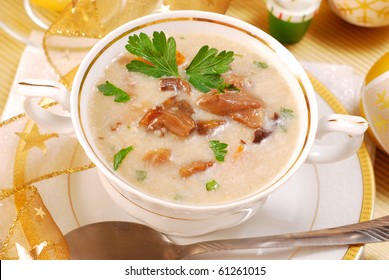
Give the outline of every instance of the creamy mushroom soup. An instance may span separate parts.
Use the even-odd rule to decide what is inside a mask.
[[[156,77],[137,71],[127,65],[136,61],[132,66],[152,67],[157,64],[123,50],[125,51],[107,66],[103,76],[97,81],[89,107],[89,115],[93,139],[101,155],[117,174],[132,185],[145,192],[165,200],[188,204],[215,204],[238,199],[259,191],[275,179],[296,151],[296,146],[301,139],[300,122],[301,115],[293,92],[297,88],[288,82],[274,64],[272,59],[251,51],[243,45],[221,37],[196,34],[169,34],[176,42],[176,62],[179,75]],[[201,80],[201,75],[193,69],[193,80],[189,79],[188,68],[201,47],[206,45],[216,49],[219,53],[224,50],[233,52],[221,54],[220,59],[231,56],[232,60],[219,76],[204,76],[204,79],[221,78],[223,82],[218,89],[199,86],[195,79]]]

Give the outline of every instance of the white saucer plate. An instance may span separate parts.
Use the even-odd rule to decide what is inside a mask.
[[[236,227],[193,238],[171,238],[176,242],[181,244],[204,240],[249,237],[294,232],[333,227],[371,219],[374,199],[374,180],[371,162],[366,148],[364,145],[358,153],[343,161],[331,164],[304,164],[288,183],[272,194],[263,208],[249,220]],[[100,182],[97,170],[94,168],[83,172],[70,174],[68,178],[67,194],[69,198],[65,211],[58,212],[60,208],[50,210],[52,215],[64,234],[79,226],[102,221],[124,221],[137,222],[114,203]],[[198,259],[311,259],[317,260],[326,259],[338,260],[343,259],[358,259],[361,255],[363,246],[338,246],[322,248],[313,247],[309,248],[261,249],[243,250],[204,254],[192,257]],[[340,113],[346,113],[345,109],[330,92],[315,79],[311,77],[317,96],[320,116],[335,112]]]

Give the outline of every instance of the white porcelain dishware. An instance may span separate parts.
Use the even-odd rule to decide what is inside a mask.
[[[272,37],[256,27],[235,18],[215,13],[195,11],[176,11],[166,13],[149,15],[130,22],[114,30],[96,44],[84,59],[79,68],[71,89],[70,96],[66,88],[59,83],[43,80],[24,80],[19,83],[20,92],[26,97],[24,106],[27,114],[43,128],[69,135],[75,135],[89,157],[97,167],[103,184],[107,190],[115,189],[121,199],[112,197],[115,202],[132,216],[143,223],[164,233],[175,236],[195,236],[238,225],[253,216],[266,201],[270,194],[288,181],[304,162],[325,163],[343,160],[356,152],[363,141],[363,135],[369,125],[362,117],[337,114],[330,114],[318,120],[318,110],[313,87],[306,73],[291,53]],[[88,104],[97,78],[101,76],[108,63],[123,52],[124,46],[129,36],[141,32],[152,35],[152,31],[202,33],[219,35],[228,34],[229,38],[245,44],[248,48],[265,53],[295,90],[297,105],[301,113],[299,139],[291,157],[287,159],[288,164],[265,186],[261,186],[261,190],[242,198],[223,203],[199,205],[178,203],[173,201],[167,201],[146,193],[136,186],[130,184],[117,175],[112,167],[103,160],[91,136],[88,117]],[[41,108],[35,99],[45,97],[58,101],[65,111],[70,111],[70,116],[56,115]],[[345,140],[330,144],[320,144],[320,139],[331,133],[340,133],[345,135]]]
[[[385,0],[371,1],[345,0],[327,0],[329,6],[332,11],[339,17],[345,21],[353,25],[371,28],[377,28],[387,26],[389,25],[388,8],[389,10],[389,2]]]
[[[368,131],[374,142],[381,150],[389,154],[389,136],[388,132],[389,122],[389,58],[389,52],[387,52],[375,62],[366,75],[361,90],[361,97],[360,104],[361,114],[369,121],[370,125]]]

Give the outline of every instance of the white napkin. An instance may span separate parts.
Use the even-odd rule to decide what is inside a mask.
[[[352,67],[345,65],[331,64],[319,63],[305,62],[301,62],[302,66],[309,72],[317,79],[321,82],[336,96],[346,109],[349,114],[359,115],[359,110],[360,90],[363,82],[363,78],[358,75],[354,72]]]

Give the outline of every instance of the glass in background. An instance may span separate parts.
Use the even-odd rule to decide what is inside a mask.
[[[25,44],[41,47],[41,42],[35,42],[30,39],[30,33],[34,30],[44,31],[48,29],[53,21],[58,18],[59,14],[71,4],[73,8],[84,5],[89,1],[75,0],[18,0],[14,1],[6,0],[0,0],[0,28],[9,35]],[[106,29],[110,30],[127,21],[155,12],[165,12],[171,10],[200,10],[221,13],[225,13],[229,6],[230,0],[145,0],[141,1],[137,0],[115,0],[111,1],[103,0],[89,0],[90,5],[96,6],[97,15],[101,11],[106,11],[105,15],[100,17],[106,25]]]
[[[162,12],[164,8],[170,10],[200,10],[214,12],[224,14],[227,10],[229,6],[230,0],[184,0],[186,1],[180,0],[163,0],[161,4],[161,6]]]

